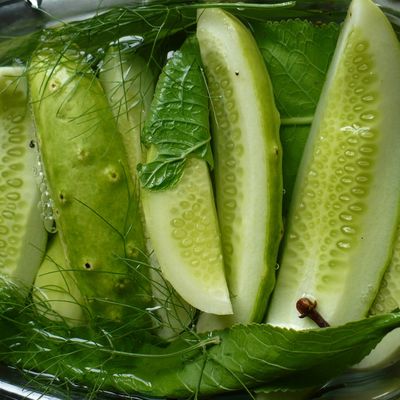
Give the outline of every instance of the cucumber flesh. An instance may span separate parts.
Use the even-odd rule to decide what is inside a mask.
[[[232,314],[231,304],[225,278],[218,224],[217,219],[208,167],[204,160],[191,158],[187,160],[183,175],[177,185],[167,190],[154,192],[143,190],[142,199],[147,228],[164,276],[187,302],[200,310],[216,314]],[[152,159],[151,150],[148,157]]]
[[[210,92],[213,127],[212,132],[215,162],[215,184],[216,200],[222,239],[224,260],[234,313],[230,323],[239,322],[244,323],[263,320],[269,296],[274,286],[278,247],[280,242],[282,225],[281,218],[282,190],[281,149],[279,138],[279,116],[275,106],[270,79],[261,54],[250,32],[234,17],[222,10],[210,8],[198,11],[197,36]]]
[[[400,114],[397,109],[400,102],[400,45],[390,23],[376,5],[371,0],[354,0],[350,6],[324,86],[300,167],[295,187],[282,253],[281,265],[267,320],[271,324],[301,329],[315,327],[314,323],[307,318],[300,319],[296,307],[297,300],[305,296],[316,299],[319,312],[332,326],[365,317],[376,294],[383,274],[390,260],[398,220],[400,193],[400,170],[397,165],[400,155]]]
[[[46,255],[40,267],[34,283],[33,299],[39,312],[40,312],[48,318],[54,320],[59,320],[61,319],[71,326],[76,326],[84,324],[87,317],[84,306],[84,300],[73,274],[73,270],[68,265],[59,235],[57,234],[52,239],[47,250]]]
[[[22,67],[0,67],[0,149],[1,157],[0,172],[1,176],[0,195],[0,273],[8,275],[27,286],[31,286],[45,252],[47,234],[40,213],[39,203],[40,195],[34,171],[37,166],[37,153],[33,147],[34,128],[29,108],[27,92],[27,81]]]

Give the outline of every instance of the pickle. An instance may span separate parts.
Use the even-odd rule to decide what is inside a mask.
[[[215,161],[215,189],[225,266],[234,314],[230,321],[244,323],[263,320],[269,296],[274,286],[277,256],[281,235],[282,194],[281,147],[279,137],[280,118],[275,106],[271,83],[263,58],[250,32],[235,18],[221,9],[205,9],[198,12],[197,34],[210,94],[213,126],[212,132]]]
[[[37,154],[34,141],[34,128],[28,101],[27,80],[22,67],[0,67],[0,141],[1,147],[0,154],[1,158],[0,171],[1,176],[0,191],[0,273],[7,275],[28,287],[32,284],[45,252],[47,235],[41,216],[39,204],[40,200],[40,194],[34,171],[37,166]]]
[[[391,257],[399,212],[400,188],[400,170],[398,166],[400,155],[400,114],[397,109],[400,102],[400,46],[390,23],[376,5],[371,0],[354,0],[351,5],[340,36],[315,115],[298,174],[286,230],[278,279],[266,321],[272,324],[302,329],[316,326],[309,318],[299,318],[295,302],[304,297],[316,301],[318,313],[331,325],[337,325],[366,316],[378,290],[380,282]]]
[[[29,70],[29,82],[39,147],[53,205],[56,223],[68,265],[73,266],[75,277],[92,317],[116,321],[127,321],[139,327],[150,324],[150,319],[146,310],[151,303],[150,281],[138,200],[133,181],[130,176],[127,156],[110,107],[101,85],[82,55],[77,51],[71,49],[62,54],[55,49],[38,50],[33,56]]]

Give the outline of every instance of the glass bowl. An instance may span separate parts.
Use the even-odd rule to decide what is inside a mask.
[[[156,0],[131,1],[117,0],[87,0],[83,1],[53,0],[16,0],[12,1],[0,0],[0,65],[16,48],[26,45],[26,38],[45,27],[71,21],[75,21],[87,18],[113,7],[122,6],[138,6],[151,3],[157,4]],[[278,394],[267,398],[286,399],[300,399],[314,400],[321,399],[375,400],[389,400],[400,399],[400,361],[395,364],[383,369],[361,372],[350,371],[328,382],[322,387],[310,394],[304,395],[292,395]],[[0,369],[0,398],[9,399],[40,399],[44,400],[81,399],[87,393],[85,388],[71,386],[68,393],[57,388],[50,387],[46,393],[41,393],[34,382],[34,376],[23,375],[16,369],[11,366],[2,365]],[[293,17],[307,18],[312,20],[325,22],[342,20],[347,10],[349,0],[299,0],[293,9]],[[400,38],[400,3],[396,0],[379,0],[377,1],[391,22]],[[129,396],[108,392],[99,392],[96,397],[100,400],[113,399],[146,399],[135,395]],[[217,396],[213,398],[218,399],[251,399],[250,395],[242,393]],[[281,16],[278,10],[271,18],[279,20]],[[184,2],[174,1],[169,4]]]

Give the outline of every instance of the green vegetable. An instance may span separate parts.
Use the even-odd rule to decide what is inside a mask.
[[[206,161],[201,156],[210,159],[208,117],[208,94],[202,73],[199,49],[195,38],[189,38],[167,63],[158,81],[154,98],[144,132],[145,143],[152,145],[146,162],[139,171],[144,188],[142,192],[143,207],[149,236],[164,275],[174,288],[188,303],[201,310],[217,314],[230,314],[232,309],[225,277],[218,223],[209,173]],[[165,188],[161,191],[145,190],[149,188]]]
[[[215,332],[198,337],[188,334],[166,346],[140,340],[135,331],[127,334],[124,341],[113,340],[115,336],[103,337],[89,327],[66,330],[61,324],[49,323],[37,315],[28,307],[22,308],[23,300],[19,298],[17,288],[2,279],[0,297],[0,342],[2,360],[27,369],[33,368],[76,383],[84,383],[90,387],[115,390],[124,393],[137,392],[151,396],[182,398],[195,394],[204,395],[241,389],[261,387],[265,390],[274,390],[279,387],[305,387],[324,382],[359,360],[386,334],[400,325],[400,313],[378,316],[351,323],[341,327],[301,331],[288,330],[263,324],[238,325],[230,329]],[[128,341],[135,341],[135,352],[125,350]],[[21,333],[30,340],[15,340],[17,335],[21,338]],[[13,352],[4,352],[12,344]],[[14,304],[10,307],[10,297]]]
[[[400,171],[396,162],[400,155],[400,137],[397,132],[400,121],[397,105],[400,101],[400,50],[397,38],[384,14],[369,0],[354,0],[343,28],[318,106],[297,178],[286,233],[277,285],[271,301],[267,321],[275,325],[302,328],[316,326],[306,318],[300,319],[295,304],[301,298],[306,297],[317,302],[319,312],[330,324],[336,325],[365,316],[377,292],[381,278],[390,259],[397,222],[400,194]]]
[[[32,285],[36,272],[39,267],[45,251],[47,236],[38,206],[40,195],[37,179],[34,174],[34,170],[38,168],[37,152],[34,148],[34,128],[28,105],[26,76],[22,67],[1,67],[0,72],[0,156],[1,160],[0,169],[1,178],[0,183],[0,274],[5,274],[28,286]]]
[[[279,116],[275,106],[271,83],[263,59],[251,34],[236,18],[220,9],[205,9],[198,12],[197,35],[209,88],[213,127],[213,139],[215,162],[215,177],[216,199],[225,264],[234,313],[230,321],[243,323],[263,320],[269,296],[274,286],[277,254],[282,232],[281,208],[282,198],[281,148],[279,138]]]
[[[29,67],[29,81],[39,146],[54,208],[57,226],[70,268],[74,268],[75,277],[91,312],[91,317],[122,321],[129,320],[138,326],[148,325],[148,315],[145,308],[151,304],[151,295],[144,241],[136,193],[129,171],[126,154],[110,108],[101,86],[83,57],[76,50],[67,50],[63,54],[55,50],[42,50],[35,53]]]

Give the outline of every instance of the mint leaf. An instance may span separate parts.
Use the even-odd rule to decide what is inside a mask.
[[[284,214],[286,214],[290,200],[298,167],[315,109],[318,102],[327,71],[335,48],[340,28],[339,24],[331,23],[324,25],[316,25],[308,21],[300,20],[290,20],[279,22],[252,22],[254,35],[266,62],[273,86],[277,107],[281,115],[282,122],[281,131],[281,138],[283,149],[283,169],[285,194],[284,199]]]
[[[208,97],[207,89],[201,67],[201,60],[197,40],[193,37],[188,39],[180,49],[174,53],[165,66],[157,84],[156,90],[148,118],[146,121],[141,141],[148,146],[153,145],[156,150],[156,157],[138,166],[139,177],[143,187],[152,190],[159,190],[174,186],[179,180],[184,170],[185,163],[188,157],[195,157],[202,158],[212,163],[210,144]]]

